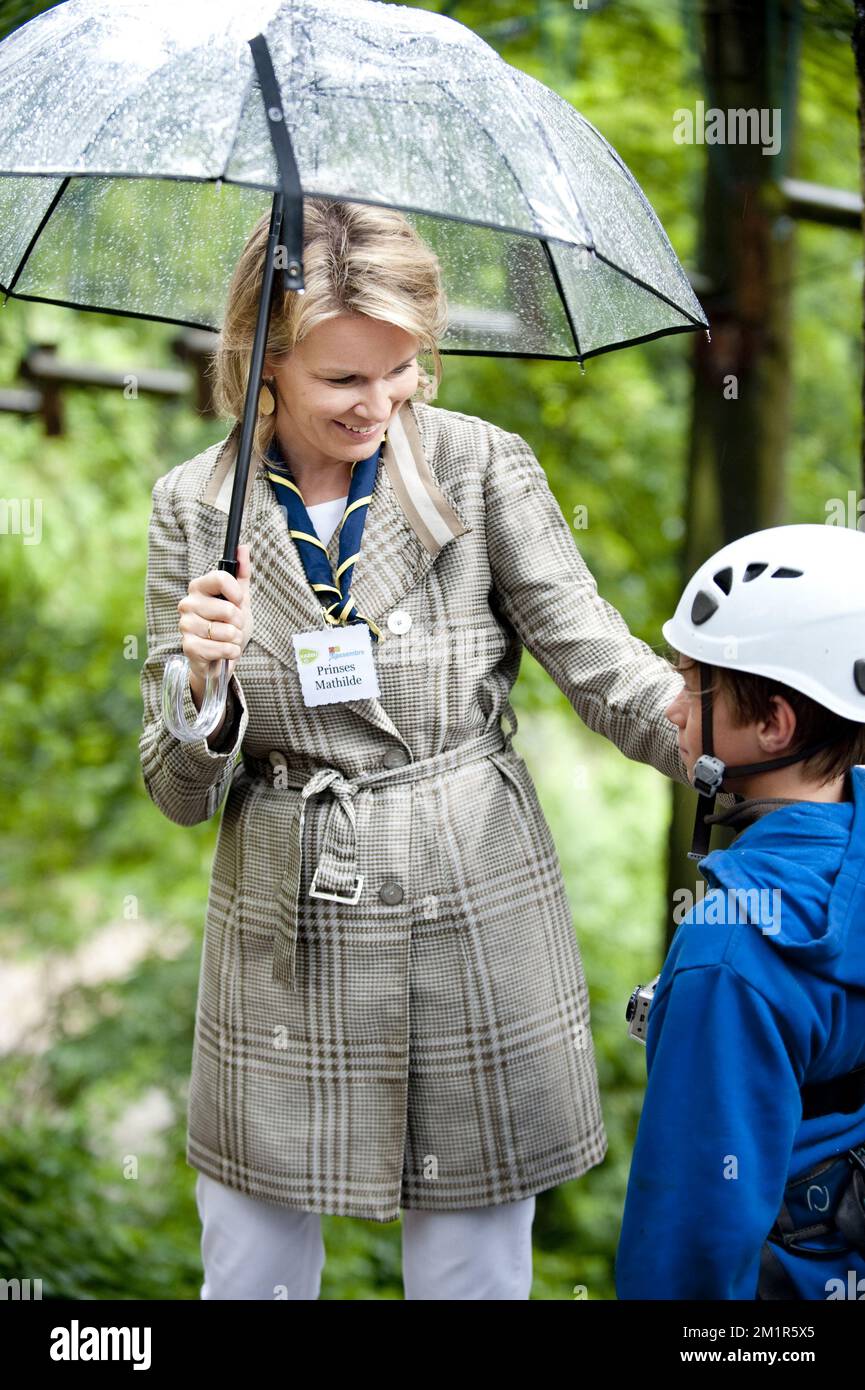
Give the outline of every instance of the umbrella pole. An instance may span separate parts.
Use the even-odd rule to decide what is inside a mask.
[[[278,189],[273,198],[254,341],[250,361],[243,418],[239,441],[223,556],[217,567],[236,576],[238,567],[237,553],[254,432],[258,413],[258,401],[276,278],[276,254],[282,233],[284,216],[284,194]],[[229,660],[211,662],[200,709],[191,724],[186,718],[185,703],[189,680],[189,662],[185,655],[175,653],[165,664],[162,686],[162,712],[165,725],[177,739],[185,743],[197,742],[208,736],[221,720],[225,708],[229,676]]]
[[[265,36],[260,33],[248,41],[257,75],[279,180],[273,200],[256,329],[251,357],[243,421],[238,450],[223,557],[218,567],[237,575],[236,554],[241,524],[252,442],[255,427],[267,335],[272,309],[277,247],[281,246],[288,261],[280,266],[278,282],[284,295],[291,291],[305,293],[302,258],[303,218],[303,192],[298,168],[286,122],[280,89]]]
[[[254,340],[251,354],[242,424],[235,467],[235,472],[223,553],[218,568],[237,574],[237,553],[252,446],[258,411],[258,405],[269,325],[272,311],[274,286],[277,279],[275,272],[276,251],[281,241],[284,212],[284,197],[281,190],[276,190],[272,202],[271,215]]]
[[[237,577],[237,554],[253,440],[258,414],[258,399],[276,282],[283,292],[305,293],[302,257],[303,219],[303,194],[297,163],[286,126],[281,94],[265,37],[262,33],[248,40],[257,74],[280,182],[274,193],[258,310],[223,553],[217,567]],[[162,710],[164,723],[178,740],[191,744],[207,737],[218,725],[226,707],[229,660],[210,663],[201,707],[191,724],[186,717],[185,705],[189,682],[189,664],[185,655],[175,654],[169,658],[163,671]],[[280,246],[288,258],[277,274],[276,255]]]

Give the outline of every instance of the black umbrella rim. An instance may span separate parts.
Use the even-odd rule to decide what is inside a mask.
[[[519,360],[569,361],[585,361],[602,354],[653,341],[666,336],[696,332],[701,329],[710,330],[708,320],[705,324],[694,322],[684,325],[675,325],[651,333],[620,340],[582,353],[560,354],[453,348],[437,345],[441,356],[492,358],[507,358]],[[118,317],[162,323],[176,327],[207,331],[217,335],[221,331],[211,324],[193,320],[174,319],[159,315],[142,313],[138,311],[111,309],[100,306],[88,305],[10,291],[0,281],[0,290],[5,296],[1,310],[10,298],[20,302],[33,302],[85,312],[100,313],[110,317]]]

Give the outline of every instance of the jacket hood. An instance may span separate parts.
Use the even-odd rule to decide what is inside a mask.
[[[699,862],[698,868],[711,888],[780,891],[777,931],[764,937],[777,949],[791,957],[799,967],[843,983],[865,988],[865,766],[854,766],[848,779],[853,799],[836,803],[802,801],[767,813],[744,830],[728,848],[714,851]]]

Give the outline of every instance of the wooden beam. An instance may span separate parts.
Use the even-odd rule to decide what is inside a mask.
[[[796,220],[843,227],[860,233],[862,226],[863,202],[860,193],[830,187],[791,178],[781,178],[780,187],[786,201],[786,212]]]

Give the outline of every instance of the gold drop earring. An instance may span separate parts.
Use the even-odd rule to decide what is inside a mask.
[[[258,411],[260,415],[269,416],[273,414],[276,406],[276,401],[272,386],[269,383],[263,382],[259,391],[258,406]]]

